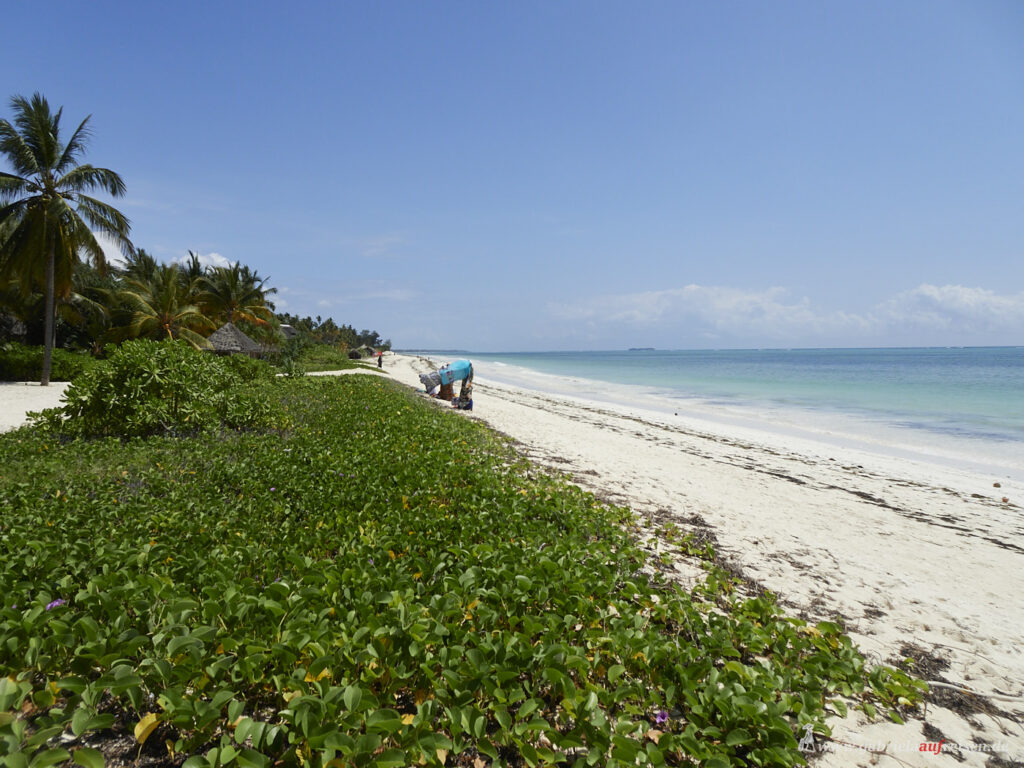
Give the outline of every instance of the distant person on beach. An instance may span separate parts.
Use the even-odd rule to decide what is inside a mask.
[[[378,354],[377,361],[377,365],[378,369],[382,369],[382,358],[383,354],[382,352]]]

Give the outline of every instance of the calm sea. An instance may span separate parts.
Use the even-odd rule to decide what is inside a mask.
[[[1024,347],[954,348],[568,352],[458,355],[472,358],[479,376],[535,389],[642,406],[668,412],[684,410],[707,417],[764,424],[774,429],[796,429],[835,439],[858,442],[931,457],[942,457],[1004,474],[1024,476]]]

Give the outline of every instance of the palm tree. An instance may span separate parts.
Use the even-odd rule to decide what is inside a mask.
[[[181,262],[180,275],[181,279],[187,283],[195,281],[206,274],[207,270],[202,263],[198,253],[188,250],[189,257],[185,261]]]
[[[115,208],[83,193],[101,189],[118,198],[125,193],[125,185],[120,176],[111,170],[78,163],[90,134],[87,125],[90,117],[86,117],[65,144],[60,139],[61,108],[54,115],[45,99],[37,92],[30,100],[18,95],[11,99],[14,121],[0,120],[0,153],[6,157],[14,173],[0,172],[0,280],[15,278],[26,293],[33,286],[40,286],[45,297],[44,356],[40,385],[49,385],[54,333],[55,301],[70,296],[73,268],[84,252],[102,272],[107,268],[104,253],[93,232],[97,231],[109,237],[128,255],[134,250],[129,240],[130,226],[127,218]]]
[[[212,331],[216,326],[202,311],[196,302],[196,284],[186,285],[182,282],[178,264],[160,264],[150,281],[130,279],[126,280],[127,289],[118,294],[132,309],[130,322],[122,331],[123,336],[134,338],[139,337],[158,339],[184,339],[197,348],[208,348],[209,344],[200,331]]]
[[[236,263],[228,267],[212,267],[198,281],[200,289],[199,301],[208,315],[222,321],[235,323],[243,321],[258,327],[267,326],[271,322],[273,315],[266,297],[276,292],[276,288],[267,289],[263,287],[268,278],[262,278],[248,267]]]
[[[143,248],[139,248],[125,258],[123,266],[118,271],[123,277],[142,281],[152,280],[158,268],[158,263],[154,257]]]
[[[88,349],[95,355],[102,353],[104,332],[110,325],[110,312],[104,302],[105,296],[102,287],[90,285],[79,285],[76,275],[76,289],[69,292],[56,306],[57,322],[54,331],[55,339]],[[25,293],[16,280],[0,283],[0,316],[5,315],[12,320],[18,321],[29,344],[36,344],[43,339],[44,331],[40,324],[44,317],[45,296],[37,291]],[[80,263],[79,267],[88,266]]]

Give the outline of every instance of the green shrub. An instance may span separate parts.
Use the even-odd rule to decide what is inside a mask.
[[[220,359],[227,370],[238,377],[240,381],[249,382],[263,381],[271,379],[275,374],[273,366],[262,360],[249,357],[245,355],[231,355]]]
[[[35,414],[35,425],[68,436],[143,436],[161,433],[190,434],[228,428],[236,429],[264,427],[271,423],[271,410],[258,382],[270,368],[256,361],[243,361],[219,358],[180,342],[128,341],[104,361],[87,371],[69,386],[64,397],[67,405]]]
[[[321,344],[316,344],[305,348],[299,354],[298,360],[305,371],[317,371],[342,370],[360,367],[359,361],[349,359],[347,350]]]
[[[29,346],[16,342],[8,342],[0,345],[0,381],[38,381],[41,377],[44,347]],[[98,362],[87,353],[54,348],[51,362],[51,381],[71,381]]]

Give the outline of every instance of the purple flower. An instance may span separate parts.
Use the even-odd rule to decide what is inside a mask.
[[[272,487],[269,489],[271,493],[272,492],[276,491],[276,487]]]
[[[665,724],[668,720],[669,716],[667,711],[662,710],[657,713],[655,717],[655,723],[659,725]]]
[[[371,565],[374,564],[374,561],[372,557],[370,559],[369,557],[369,562]]]
[[[51,602],[46,606],[46,610],[49,611],[55,608],[66,604],[66,599],[58,599]]]

